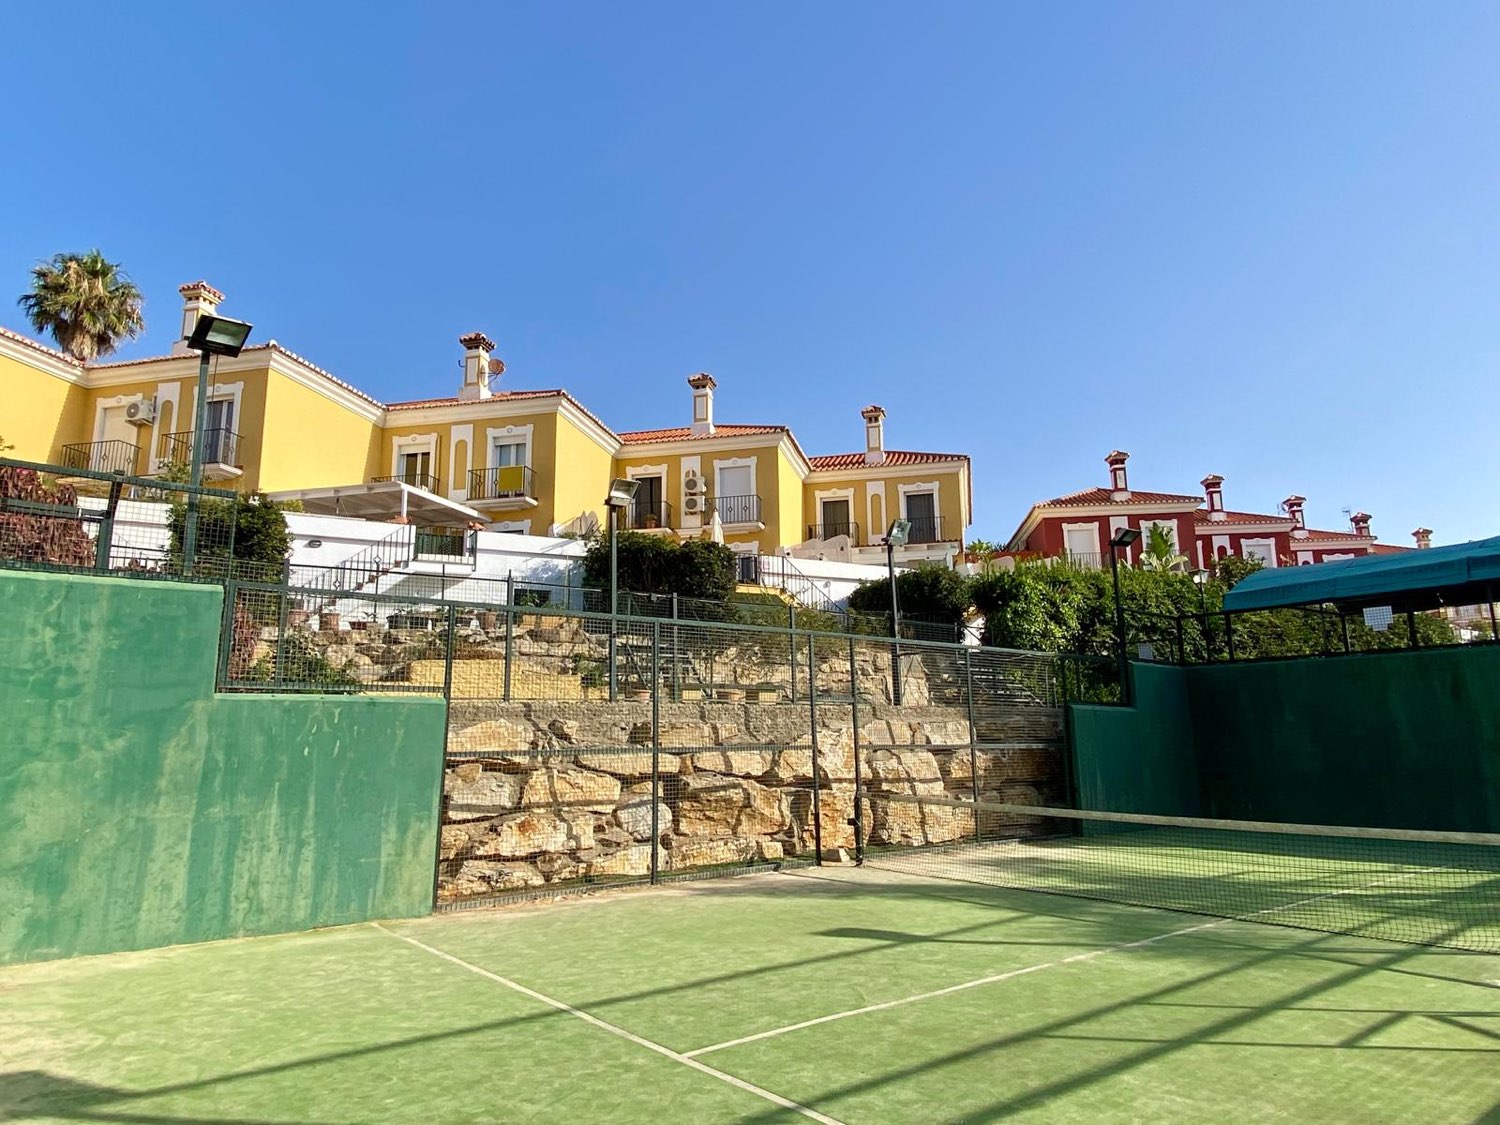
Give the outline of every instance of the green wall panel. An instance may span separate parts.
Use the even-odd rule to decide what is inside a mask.
[[[1135,664],[1131,666],[1135,703],[1133,708],[1079,705],[1070,708],[1079,808],[1188,816],[1201,814],[1195,752],[1184,670],[1174,666]]]
[[[444,722],[442,700],[385,697],[214,695],[213,685],[222,591],[210,586],[0,571],[0,903],[0,962],[53,958],[426,913],[430,906]]]

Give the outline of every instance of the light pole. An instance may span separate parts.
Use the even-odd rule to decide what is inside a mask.
[[[633,503],[639,485],[637,481],[621,478],[612,479],[604,504],[608,511],[608,528],[610,559],[609,597],[610,613],[610,626],[608,648],[608,679],[609,701],[614,702],[617,696],[618,576],[618,550],[619,512]]]
[[[1212,660],[1205,587],[1210,576],[1207,570],[1199,568],[1189,572],[1197,590],[1200,607],[1200,622],[1203,638],[1205,660]]]
[[[895,519],[883,540],[886,547],[888,576],[891,595],[891,634],[893,639],[892,654],[892,703],[899,706],[902,701],[902,693],[900,669],[900,627],[898,590],[894,562],[894,550],[908,541],[910,530],[910,521],[906,519]]]
[[[185,573],[192,574],[195,560],[199,501],[197,490],[202,485],[210,356],[239,356],[253,326],[247,322],[203,313],[198,317],[187,343],[188,348],[199,351],[200,357],[193,430],[193,447],[190,468],[190,483],[193,489],[189,496],[183,536],[183,564]]]
[[[1126,549],[1140,539],[1141,531],[1123,526],[1115,532],[1109,543],[1115,610],[1115,620],[1120,682],[1123,702],[1131,703],[1131,696],[1128,679],[1125,624],[1119,578],[1119,554],[1122,549]]]

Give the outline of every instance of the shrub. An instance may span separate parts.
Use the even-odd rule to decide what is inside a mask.
[[[232,500],[204,499],[199,502],[195,553],[199,560],[218,560],[220,565],[231,560],[233,575],[253,580],[280,581],[291,552],[292,540],[282,508],[261,493],[237,496]],[[173,571],[183,570],[183,548],[188,512],[187,498],[178,493],[170,506],[168,526],[169,536],[169,558]]]
[[[736,588],[736,556],[727,546],[707,540],[689,540],[680,544],[660,536],[626,531],[618,534],[618,578],[620,590],[646,595],[670,595],[724,602]],[[599,536],[592,541],[582,563],[587,585],[603,589],[608,587],[610,575],[610,548],[607,536]]]
[[[77,567],[93,567],[96,561],[96,546],[82,519],[65,515],[34,515],[8,512],[0,515],[0,551],[4,557],[28,562]],[[52,505],[67,509],[77,505],[77,493],[71,486],[50,483],[33,469],[0,466],[0,498]]]
[[[924,564],[912,569],[898,571],[896,581],[900,610],[903,616],[908,615],[958,624],[962,621],[972,603],[971,581],[953,569],[936,564]],[[889,615],[891,604],[889,580],[874,580],[860,585],[849,595],[848,608],[856,612]]]

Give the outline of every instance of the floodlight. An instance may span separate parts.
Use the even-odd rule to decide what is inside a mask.
[[[1116,531],[1110,541],[1110,546],[1117,549],[1131,546],[1141,537],[1141,533],[1138,529],[1123,527]]]
[[[886,536],[886,544],[890,546],[901,546],[906,544],[909,538],[911,523],[908,519],[900,518],[893,521]]]
[[[205,355],[211,354],[233,357],[239,355],[253,327],[250,323],[230,318],[205,314],[198,317],[188,343],[188,347]]]
[[[1201,587],[1208,581],[1209,573],[1206,569],[1195,569],[1190,572],[1190,577],[1195,584]]]
[[[630,506],[634,499],[639,486],[639,481],[621,478],[615,478],[611,482],[604,504],[611,508],[622,508]]]

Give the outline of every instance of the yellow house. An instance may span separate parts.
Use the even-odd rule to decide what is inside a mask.
[[[863,410],[864,449],[808,458],[787,425],[720,424],[714,418],[715,379],[703,372],[689,378],[693,420],[686,426],[616,433],[563,389],[494,389],[503,368],[487,335],[462,336],[464,374],[456,396],[383,404],[272,340],[213,361],[205,422],[205,476],[214,481],[300,500],[307,511],[439,526],[472,526],[537,535],[584,534],[601,525],[609,479],[622,476],[638,482],[634,504],[623,513],[628,528],[685,539],[712,535],[744,555],[779,553],[851,561],[883,559],[882,539],[891,520],[905,518],[911,529],[902,559],[952,560],[972,516],[969,456],[885,449],[885,411],[876,405]],[[181,338],[169,355],[125,362],[84,364],[24,336],[0,328],[0,436],[15,446],[13,456],[70,467],[149,475],[191,458],[199,359],[185,344],[200,314],[215,312],[224,295],[202,281],[183,286]]]

